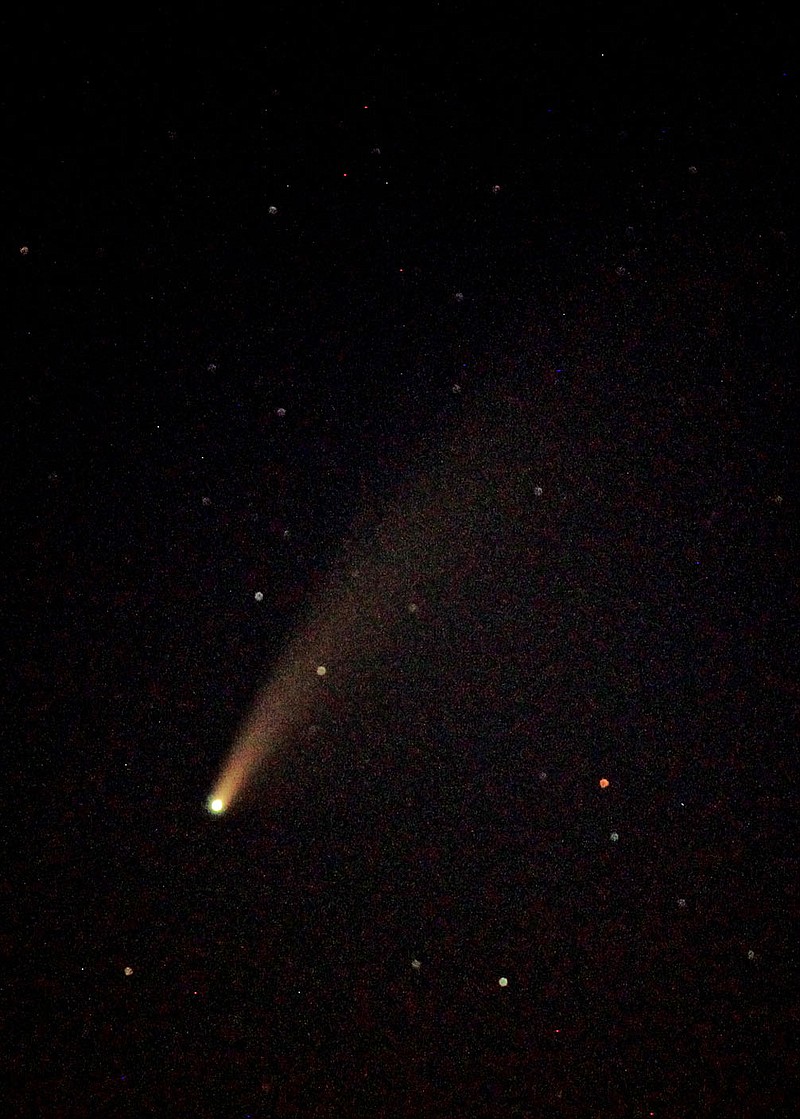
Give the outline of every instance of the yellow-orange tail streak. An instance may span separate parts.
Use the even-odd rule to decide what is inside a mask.
[[[530,467],[530,447],[534,434],[522,425],[515,442],[511,439],[504,411],[496,415],[477,401],[453,430],[446,429],[429,450],[410,459],[417,467],[383,508],[364,511],[329,583],[285,650],[237,736],[207,806],[218,814],[235,802],[267,760],[313,717],[315,704],[330,687],[336,691],[339,704],[358,706],[360,694],[371,687],[371,671],[403,642],[409,616],[418,619],[417,594],[433,596],[477,560],[484,540],[493,536],[509,477],[518,478],[507,501],[506,515],[513,518],[541,492]]]
[[[212,811],[223,811],[232,805],[282,741],[309,716],[314,696],[314,684],[319,681],[313,670],[295,663],[278,670],[262,690],[235,740],[212,794],[210,804]],[[221,806],[214,809],[214,802],[218,802]]]

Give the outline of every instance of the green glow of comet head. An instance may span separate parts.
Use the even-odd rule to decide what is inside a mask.
[[[225,810],[225,804],[223,800],[217,797],[209,799],[208,808],[211,813],[217,815],[222,814]]]

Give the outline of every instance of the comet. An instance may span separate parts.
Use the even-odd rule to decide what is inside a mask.
[[[212,814],[226,813],[276,754],[312,722],[320,705],[356,706],[375,684],[374,665],[387,663],[387,653],[401,655],[411,615],[416,625],[423,624],[425,610],[419,611],[418,602],[447,601],[449,585],[476,561],[475,556],[507,502],[521,502],[537,503],[530,473],[532,435],[519,431],[512,438],[506,414],[498,415],[477,400],[460,415],[456,427],[446,428],[437,438],[410,450],[406,461],[416,466],[390,496],[362,507],[325,588],[312,603],[243,720],[207,804]],[[509,476],[520,480],[509,500]]]

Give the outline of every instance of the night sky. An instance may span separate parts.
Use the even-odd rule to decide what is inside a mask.
[[[479,26],[458,3],[392,19],[376,4],[266,9],[259,17],[33,16],[3,33],[2,416],[6,565],[5,848],[0,1112],[5,1117],[570,1117],[791,1116],[798,1094],[796,511],[796,45],[770,8],[679,15],[670,5],[582,8],[552,4]],[[242,725],[284,664],[291,678],[269,709],[281,731],[229,810],[214,816],[207,803]]]

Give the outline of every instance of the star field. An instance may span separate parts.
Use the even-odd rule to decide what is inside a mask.
[[[447,4],[392,28],[375,10],[349,4],[307,24],[280,9],[253,26],[106,16],[84,28],[53,15],[14,42],[12,94],[2,102],[11,161],[5,210],[7,452],[8,837],[4,947],[11,966],[4,1027],[9,1115],[440,1117],[789,1115],[798,1088],[790,1038],[797,973],[795,718],[795,261],[787,167],[796,82],[776,16],[656,17],[616,10],[580,21],[547,5],[525,32],[512,21],[482,32]]]

